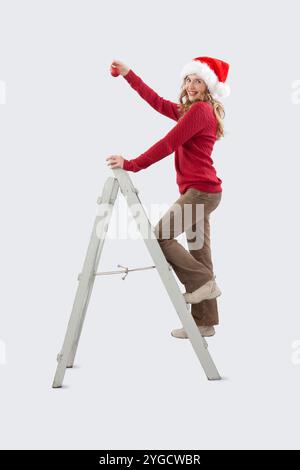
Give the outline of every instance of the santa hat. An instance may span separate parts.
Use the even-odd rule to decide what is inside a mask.
[[[213,98],[217,99],[222,98],[229,96],[231,90],[229,86],[225,83],[228,73],[229,68],[229,64],[219,59],[214,58],[210,57],[197,57],[190,62],[185,65],[182,70],[180,75],[181,81],[184,81],[186,76],[194,73],[204,80]]]

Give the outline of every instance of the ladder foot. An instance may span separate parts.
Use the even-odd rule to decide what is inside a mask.
[[[217,376],[215,377],[210,377],[212,378],[208,377],[207,377],[209,381],[222,380],[222,377],[221,376]]]
[[[53,383],[52,388],[56,389],[57,388],[62,388],[62,385],[54,385]]]

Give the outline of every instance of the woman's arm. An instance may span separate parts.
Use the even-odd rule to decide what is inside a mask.
[[[179,119],[178,104],[165,99],[159,96],[156,92],[143,82],[141,78],[134,73],[131,68],[127,73],[127,74],[123,76],[133,89],[135,89],[144,100],[157,111],[162,114],[176,121]]]
[[[197,133],[204,130],[208,121],[208,111],[207,104],[202,102],[197,102],[192,105],[190,109],[166,135],[166,136],[153,145],[145,152],[138,157],[132,160],[128,160],[124,159],[123,168],[124,170],[136,172],[146,168],[156,162],[162,159],[170,154],[181,145],[182,145]]]

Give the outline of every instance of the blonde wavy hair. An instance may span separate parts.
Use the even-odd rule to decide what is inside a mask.
[[[191,102],[189,99],[188,94],[185,88],[186,86],[186,76],[180,90],[178,109],[179,107],[180,118],[182,118],[185,113],[189,110],[192,104],[198,101],[209,101],[212,105],[214,113],[218,122],[217,135],[217,140],[225,136],[223,120],[225,116],[225,111],[222,103],[212,97],[211,93],[209,91],[207,85],[204,94],[202,97]]]

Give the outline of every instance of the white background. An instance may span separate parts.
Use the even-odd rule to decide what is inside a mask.
[[[2,344],[0,423],[0,447],[8,449],[226,449],[299,448],[299,386],[300,364],[292,344],[300,339],[298,267],[299,261],[299,135],[300,105],[293,97],[292,84],[300,78],[299,49],[299,5],[297,1],[274,2],[130,1],[0,1],[0,80],[6,83],[6,103],[0,105],[1,205],[1,298],[0,337]],[[146,104],[122,77],[112,78],[108,69],[115,58],[124,62],[163,98],[178,101],[181,68],[194,57],[205,55],[220,58],[230,63],[228,82],[233,93],[224,101],[226,137],[216,143],[212,159],[223,184],[223,200],[211,218],[214,269],[223,294],[218,300],[220,320],[216,336],[208,340],[210,352],[224,380],[208,382],[189,342],[170,337],[170,329],[182,326],[156,271],[132,272],[124,282],[120,276],[101,276],[96,280],[74,368],[66,372],[64,389],[51,389],[58,354],[63,340],[97,207],[96,201],[111,170],[106,166],[105,157],[115,153],[130,159],[140,155],[176,125]],[[152,203],[169,205],[178,198],[173,154],[143,171],[130,175],[146,208]],[[103,271],[117,269],[117,264],[133,267],[153,264],[142,239],[106,241],[99,268]]]

